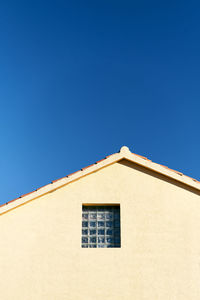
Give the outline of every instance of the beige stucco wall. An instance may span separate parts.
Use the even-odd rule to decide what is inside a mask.
[[[45,196],[35,200],[4,214],[0,218],[0,300],[6,300],[122,300],[177,300],[200,299],[200,197],[199,193],[154,173],[135,166],[131,163],[125,162],[114,164],[76,181]],[[120,203],[121,211],[121,248],[95,249],[81,249],[81,223],[82,203]]]

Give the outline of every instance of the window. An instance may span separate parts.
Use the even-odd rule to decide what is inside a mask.
[[[119,247],[121,246],[120,233],[120,205],[112,205],[114,206],[108,205],[104,206],[104,205],[100,206],[92,205],[83,205],[82,208],[82,248],[108,248]]]

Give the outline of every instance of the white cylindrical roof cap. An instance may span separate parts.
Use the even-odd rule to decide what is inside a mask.
[[[120,153],[130,153],[130,151],[128,147],[126,146],[122,146],[120,150]]]

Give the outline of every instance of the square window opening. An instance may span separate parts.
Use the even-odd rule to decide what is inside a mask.
[[[82,248],[121,248],[120,219],[120,205],[82,205]]]

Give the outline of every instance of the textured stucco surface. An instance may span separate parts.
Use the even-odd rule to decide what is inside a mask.
[[[132,300],[179,300],[200,300],[200,196],[198,191],[193,190],[173,181],[137,166],[127,161],[123,161],[104,168],[42,197],[25,204],[4,214],[0,218],[0,288],[2,300],[103,300]],[[95,249],[81,249],[81,216],[83,203],[119,203],[121,208],[121,248]]]

